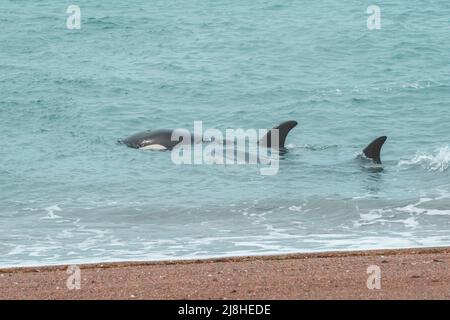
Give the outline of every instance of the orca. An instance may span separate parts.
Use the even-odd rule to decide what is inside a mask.
[[[378,164],[382,164],[380,155],[382,146],[383,146],[387,139],[387,137],[385,136],[381,136],[372,141],[363,151],[364,158],[371,159],[374,163]]]
[[[131,148],[149,150],[164,150],[168,149],[170,150],[176,145],[182,141],[182,137],[180,137],[179,141],[172,141],[172,136],[173,130],[167,129],[159,129],[153,131],[149,130],[132,135],[125,139],[118,142],[122,143]]]
[[[174,147],[183,142],[183,138],[181,135],[178,140],[172,141],[172,135],[175,130],[171,129],[160,129],[156,130],[149,130],[132,135],[125,139],[117,141],[131,148],[146,150],[172,150]],[[274,148],[278,145],[279,151],[284,152],[286,151],[285,144],[287,136],[291,130],[297,126],[297,121],[289,120],[291,121],[286,121],[273,128],[263,137],[259,140],[258,144],[263,147],[270,148]],[[372,141],[362,152],[363,157],[370,160],[377,164],[382,164],[380,152],[387,139],[387,136],[381,136]],[[190,143],[211,142],[202,140],[202,137],[191,135],[191,139]],[[272,136],[274,128],[278,130],[279,143],[277,144],[272,141]]]
[[[285,141],[288,134],[293,128],[297,126],[297,121],[289,120],[291,121],[286,121],[273,128],[262,138],[260,139],[259,144],[260,145],[267,148],[272,148],[272,130],[276,129],[277,131],[278,129],[278,134],[279,138],[278,147],[281,150],[285,150]]]
[[[172,150],[174,147],[183,142],[183,138],[181,135],[178,140],[172,141],[172,135],[175,130],[169,129],[160,129],[156,130],[150,130],[134,134],[125,139],[117,141],[131,148],[147,150]],[[298,123],[292,120],[290,121],[286,121],[271,129],[258,143],[260,145],[267,148],[271,148],[278,145],[278,150],[285,151],[285,142],[288,134]],[[272,141],[272,132],[274,129],[278,130],[279,143],[277,144]],[[191,143],[208,142],[203,140],[202,137],[191,135]]]

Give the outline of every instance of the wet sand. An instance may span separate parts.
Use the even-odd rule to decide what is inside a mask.
[[[81,275],[80,289],[69,290],[66,284],[68,277],[67,266],[4,269],[0,269],[0,299],[450,299],[450,248],[427,248],[422,249],[388,250],[320,253],[228,258],[220,259],[122,263],[112,263],[80,265]],[[368,290],[367,285],[367,268],[373,264],[381,269],[381,289]]]

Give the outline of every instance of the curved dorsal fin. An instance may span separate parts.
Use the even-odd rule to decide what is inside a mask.
[[[278,130],[279,139],[279,143],[278,146],[280,149],[284,149],[285,141],[287,136],[291,129],[292,129],[299,124],[295,121],[291,120],[292,121],[286,121],[273,128]],[[271,135],[271,131],[269,131],[264,137],[260,139],[259,144],[268,148],[272,148]]]
[[[373,160],[376,164],[381,164],[381,160],[380,156],[381,148],[387,139],[386,135],[378,138],[373,141],[363,150],[363,154],[368,158]]]

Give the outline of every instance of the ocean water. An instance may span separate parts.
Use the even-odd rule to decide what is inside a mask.
[[[449,2],[442,0],[425,3],[418,0],[381,2],[381,30],[369,30],[366,26],[368,1],[160,1],[30,1],[1,0],[0,17],[0,267],[105,261],[174,259],[298,252],[450,245],[450,63]],[[170,153],[136,150],[117,144],[117,140],[142,130],[164,128],[192,128],[194,121],[202,121],[206,128],[269,128],[291,118],[300,124],[288,135],[288,153],[281,158],[278,175],[261,176],[258,165],[174,165]],[[389,136],[382,153],[383,170],[375,170],[356,159],[364,146],[379,135]],[[81,30],[66,29],[67,7],[73,3],[81,7]]]

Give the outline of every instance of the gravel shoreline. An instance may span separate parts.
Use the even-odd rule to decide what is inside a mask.
[[[80,277],[78,283],[74,279],[74,274],[67,273],[68,266],[33,267],[0,269],[0,299],[450,299],[450,247],[434,248],[354,251],[224,258],[216,259],[164,261],[152,262],[132,262],[102,263],[79,265]],[[381,271],[381,289],[368,289],[367,284],[369,276],[374,275],[369,266],[374,266]],[[76,289],[79,282],[80,289]]]

